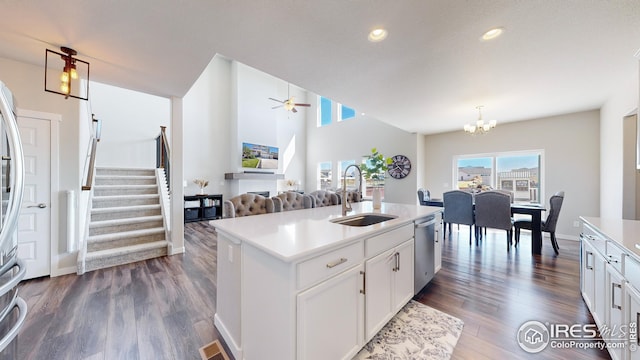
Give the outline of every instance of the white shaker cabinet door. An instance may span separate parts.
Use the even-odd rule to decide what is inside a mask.
[[[406,303],[410,301],[414,294],[414,240],[412,239],[396,247],[398,265],[394,274],[393,292],[394,294],[392,311],[394,316]]]
[[[365,319],[365,341],[371,339],[388,321],[391,317],[391,311],[393,304],[392,277],[396,262],[396,254],[395,249],[391,249],[380,254],[371,259],[367,260],[365,267],[367,281]]]
[[[297,358],[306,360],[351,359],[360,349],[363,345],[364,333],[364,293],[364,282],[363,265],[358,265],[323,282],[297,295]]]

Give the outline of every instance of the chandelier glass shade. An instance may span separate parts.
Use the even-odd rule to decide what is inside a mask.
[[[466,124],[464,127],[464,131],[473,135],[480,134],[484,134],[488,132],[497,125],[497,120],[492,120],[485,122],[482,118],[481,108],[484,106],[477,106],[479,116],[477,121],[473,124]]]

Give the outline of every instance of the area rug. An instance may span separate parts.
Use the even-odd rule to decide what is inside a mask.
[[[408,360],[425,359],[450,359],[456,344],[461,334],[464,323],[459,319],[415,301],[411,300],[406,306],[402,308],[354,358],[354,360],[362,360],[366,359],[377,360],[397,360],[404,359]]]

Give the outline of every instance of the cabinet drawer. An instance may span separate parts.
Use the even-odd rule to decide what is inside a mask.
[[[370,238],[365,240],[366,257],[368,258],[376,255],[384,251],[392,248],[413,237],[414,235],[414,224],[410,223],[399,228]]]
[[[583,227],[583,231],[581,236],[587,240],[589,240],[591,245],[599,252],[606,257],[606,239],[600,234],[589,226],[585,224]]]
[[[625,252],[622,248],[618,247],[614,242],[610,241],[606,245],[606,251],[605,258],[619,273],[623,274],[622,267],[623,259]]]
[[[634,259],[633,260],[630,256],[626,256],[624,260],[624,275],[627,281],[640,292],[640,263]]]
[[[359,241],[355,243],[319,256],[309,260],[302,262],[297,265],[297,289],[303,289],[309,286],[341,272],[361,262],[364,257],[363,241]]]

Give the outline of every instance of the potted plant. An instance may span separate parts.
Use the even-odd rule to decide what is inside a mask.
[[[364,178],[371,181],[373,184],[372,200],[374,209],[379,209],[381,206],[381,198],[380,187],[384,185],[385,175],[388,169],[388,165],[392,163],[392,158],[385,158],[383,154],[379,153],[376,148],[371,148],[371,154],[365,156],[366,160],[361,166],[362,173]]]

